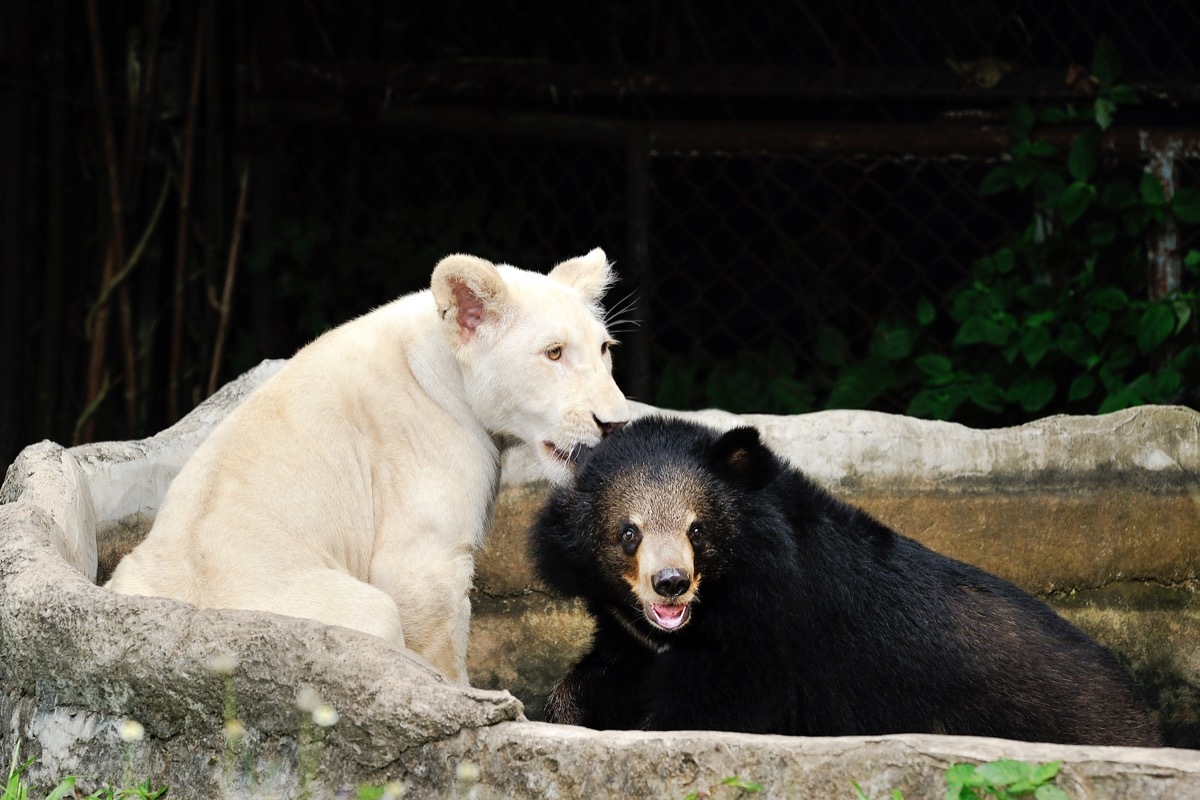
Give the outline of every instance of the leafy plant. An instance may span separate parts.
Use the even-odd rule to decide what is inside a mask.
[[[1183,223],[1200,222],[1200,189],[1180,188],[1169,201],[1157,177],[1146,171],[1137,178],[1100,168],[1099,141],[1120,107],[1138,102],[1133,88],[1118,81],[1121,62],[1104,39],[1097,46],[1092,69],[1097,94],[1090,105],[1036,108],[1022,101],[1012,111],[1009,127],[1014,137],[1009,162],[993,169],[982,182],[981,193],[1019,192],[1031,205],[1031,221],[1000,248],[974,262],[969,277],[951,289],[941,310],[922,297],[910,319],[884,321],[874,330],[868,355],[856,361],[847,358],[844,336],[827,330],[819,351],[828,363],[844,363],[827,402],[830,407],[863,407],[885,392],[910,392],[906,414],[944,419],[966,417],[1004,422],[1050,412],[1103,413],[1138,404],[1171,402],[1181,390],[1184,373],[1200,362],[1200,348],[1193,337],[1183,336],[1200,304],[1200,294],[1177,291],[1159,300],[1143,297],[1147,274],[1146,233],[1173,217]],[[1044,132],[1063,125],[1080,128],[1064,151]],[[1183,261],[1194,278],[1200,253],[1192,250]]]
[[[760,784],[740,777],[736,775],[732,775],[705,789],[694,790],[684,797],[683,800],[706,800],[713,797],[713,792],[720,787],[726,786],[739,790],[736,796],[740,797],[746,794],[754,794],[762,791],[764,787]]]
[[[819,330],[814,353],[821,366],[802,377],[793,355],[777,341],[764,353],[744,353],[725,362],[693,356],[668,363],[654,402],[678,409],[708,404],[736,412],[798,413],[821,408],[869,408],[884,404],[913,416],[991,426],[1015,423],[1051,413],[1104,413],[1139,404],[1177,402],[1188,376],[1200,370],[1196,320],[1200,293],[1177,290],[1162,298],[1147,297],[1147,236],[1167,223],[1200,224],[1200,189],[1182,186],[1169,198],[1152,173],[1102,163],[1101,138],[1121,109],[1139,102],[1135,90],[1120,80],[1120,59],[1106,39],[1096,46],[1090,79],[1095,93],[1086,103],[1040,106],[1018,102],[1009,114],[1012,143],[1007,159],[983,177],[982,195],[1017,195],[1029,210],[1028,222],[993,251],[977,259],[939,303],[922,296],[910,312],[877,322],[862,353],[837,327]],[[1190,250],[1182,261],[1191,286],[1200,275],[1200,251]]]
[[[1053,783],[1061,767],[1061,761],[1038,765],[1020,761],[1003,759],[978,765],[964,764],[954,764],[946,771],[947,789],[946,800],[984,800],[989,797],[1005,800],[1032,797],[1038,800],[1068,800],[1066,793]]]
[[[944,800],[986,800],[991,797],[1000,800],[1068,800],[1068,796],[1054,782],[1061,768],[1061,762],[1034,764],[1016,760],[1002,759],[978,765],[966,764],[954,764],[945,771],[947,788]],[[856,800],[870,800],[857,782],[851,781]],[[902,792],[894,789],[891,793],[892,800],[903,800]]]
[[[21,763],[19,758],[20,744],[19,740],[13,750],[9,771],[0,796],[0,800],[31,800],[30,789],[23,776],[28,767],[33,763],[33,757]],[[88,795],[84,800],[158,800],[166,795],[167,787],[155,790],[148,781],[126,789],[116,789],[111,786]],[[76,780],[75,776],[67,776],[46,796],[44,800],[83,797],[75,788]]]

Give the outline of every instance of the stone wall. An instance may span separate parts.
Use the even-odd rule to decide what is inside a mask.
[[[145,532],[173,475],[214,423],[279,366],[268,362],[231,384],[170,430],[140,442],[98,444],[68,449],[46,442],[28,448],[9,470],[0,495],[0,756],[21,742],[22,754],[38,757],[28,774],[43,786],[74,772],[85,788],[146,778],[171,785],[171,797],[332,795],[363,783],[405,782],[414,796],[539,797],[613,796],[678,798],[736,773],[764,784],[766,797],[849,796],[854,779],[874,798],[900,788],[908,799],[942,796],[941,772],[954,760],[1065,760],[1060,784],[1076,797],[1200,797],[1200,751],[1065,747],[957,737],[912,736],[818,739],[703,733],[596,732],[536,723],[547,688],[586,643],[590,623],[578,609],[546,595],[530,580],[523,533],[547,488],[531,480],[527,453],[507,454],[494,531],[479,561],[470,665],[474,689],[455,688],[371,636],[303,620],[249,612],[200,610],[174,601],[117,596],[95,582]],[[1200,671],[1196,592],[1200,539],[1195,486],[1200,480],[1200,414],[1177,408],[1142,408],[1096,418],[1054,418],[1013,429],[986,431],[863,412],[829,412],[790,418],[695,414],[718,427],[749,421],[762,429],[769,443],[845,499],[859,503],[905,534],[1048,595],[1059,610],[1118,652],[1145,685],[1176,743],[1197,748],[1196,702]],[[336,725],[318,729],[296,704],[301,688],[310,686],[339,711]],[[145,726],[140,742],[121,741],[127,718]],[[232,714],[245,735],[231,745],[221,731]],[[213,668],[220,661],[237,665],[229,675]]]

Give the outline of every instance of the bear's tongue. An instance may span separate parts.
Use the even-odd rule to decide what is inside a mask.
[[[652,604],[651,609],[652,613],[658,625],[667,630],[672,630],[681,626],[686,618],[687,605],[683,604],[673,604],[669,605],[657,604]]]

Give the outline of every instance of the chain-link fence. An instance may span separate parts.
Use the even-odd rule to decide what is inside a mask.
[[[604,247],[624,278],[609,303],[631,295],[635,305],[625,313],[619,375],[631,396],[672,406],[721,405],[738,410],[803,411],[826,402],[810,385],[754,382],[754,370],[800,378],[831,369],[820,357],[822,331],[835,328],[860,353],[880,319],[911,313],[922,297],[937,305],[978,260],[1028,222],[1033,211],[1018,197],[980,193],[983,178],[1010,153],[1007,112],[1016,99],[1086,108],[1095,100],[1094,52],[1101,39],[1111,39],[1123,76],[1145,101],[1122,111],[1102,150],[1106,169],[1141,168],[1168,157],[1177,185],[1193,185],[1200,139],[1194,128],[1200,10],[1183,4],[1135,9],[1079,0],[1047,8],[1042,4],[945,3],[741,4],[738,8],[615,3],[588,26],[574,25],[568,9],[530,23],[514,9],[495,6],[464,16],[454,3],[383,17],[375,46],[401,54],[397,63],[283,70],[264,94],[262,112],[276,161],[274,224],[337,249],[329,282],[311,295],[321,309],[340,288],[362,298],[420,286],[437,256],[460,249],[537,268],[597,245]],[[323,8],[331,40],[346,41],[365,7]],[[1167,254],[1177,262],[1195,240],[1185,225]],[[903,412],[906,396],[882,396],[875,406]],[[315,316],[313,332],[335,320]]]
[[[850,357],[864,354],[879,326],[927,301],[940,308],[977,262],[1029,223],[1034,209],[1014,192],[981,194],[983,179],[1013,156],[1012,109],[1022,98],[1036,108],[1092,109],[1115,73],[1141,101],[1122,105],[1096,147],[1101,170],[1133,180],[1147,171],[1169,192],[1195,190],[1200,166],[1200,6],[1193,3],[1017,2],[668,3],[497,3],[322,0],[165,4],[148,1],[105,6],[93,32],[79,9],[58,4],[9,4],[0,17],[0,109],[5,207],[0,325],[14,342],[31,332],[38,341],[0,356],[8,386],[37,385],[34,410],[17,404],[19,389],[1,396],[0,452],[11,458],[28,433],[66,441],[137,437],[167,425],[219,383],[265,357],[284,357],[322,330],[426,282],[433,263],[447,252],[466,251],[536,269],[601,245],[623,278],[608,300],[620,305],[618,377],[631,396],[665,405],[795,412],[830,404],[838,367],[829,359],[829,331],[836,331]],[[1147,228],[1141,298],[1197,289],[1183,262],[1197,242],[1193,217],[1189,214]],[[883,391],[870,406],[903,412],[912,391]],[[250,182],[243,237],[235,218],[243,169]],[[96,63],[106,63],[108,99],[101,101]],[[120,270],[117,220],[123,222],[127,269]],[[1058,132],[1062,155],[1079,125]],[[1195,387],[1184,386],[1175,399],[1195,403]],[[1111,43],[1103,64],[1093,61],[1101,41]],[[1198,323],[1180,318],[1192,342]]]

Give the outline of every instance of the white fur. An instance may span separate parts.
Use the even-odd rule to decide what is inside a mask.
[[[213,431],[173,482],[148,538],[120,562],[108,586],[121,593],[171,597],[200,606],[251,609],[309,618],[370,633],[416,652],[451,679],[466,683],[465,662],[474,553],[490,525],[499,472],[499,448],[512,439],[535,444],[550,479],[566,480],[570,468],[560,457],[578,444],[596,444],[603,432],[598,422],[621,424],[629,419],[628,405],[612,379],[609,339],[598,303],[612,276],[604,253],[597,248],[542,275],[464,255],[449,256],[436,265],[429,290],[408,295],[325,334],[301,350]]]

